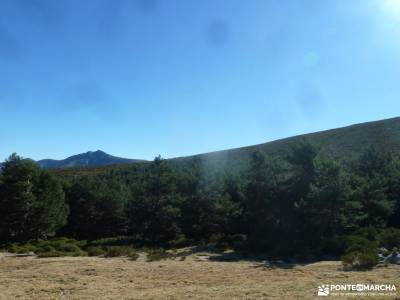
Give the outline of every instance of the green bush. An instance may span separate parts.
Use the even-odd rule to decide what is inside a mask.
[[[105,251],[100,247],[88,247],[86,250],[88,254],[88,256],[99,256],[104,255]]]
[[[377,253],[377,248],[378,246],[376,242],[368,240],[367,238],[360,236],[351,235],[346,237],[345,242],[346,248],[345,252],[346,254],[352,252],[363,252],[369,250],[373,251]]]
[[[83,251],[75,244],[62,244],[57,247],[55,247],[57,251],[64,252],[76,252]]]
[[[8,245],[7,251],[11,253],[17,253],[18,249],[19,251],[19,246],[16,244],[15,243],[11,244],[9,247]]]
[[[371,250],[369,251],[365,251],[363,252],[359,251],[355,251],[348,253],[341,258],[343,264],[345,269],[348,270],[365,270],[373,268],[374,266],[378,264],[378,256],[376,252]]]
[[[58,257],[65,256],[61,253],[56,251],[53,251],[49,252],[44,252],[38,253],[38,257],[41,258],[54,257]]]
[[[44,245],[39,244],[37,247],[35,252],[36,254],[41,253],[54,252],[56,251],[55,248],[48,244],[42,244]]]
[[[229,249],[230,247],[228,243],[224,241],[219,241],[215,246],[216,250],[220,252],[223,252]]]
[[[164,259],[172,258],[173,256],[162,248],[158,248],[160,249],[154,249],[150,251],[149,252],[147,255],[147,260],[148,262],[155,261],[166,260]]]
[[[21,254],[31,252],[35,252],[36,248],[36,247],[30,244],[20,245],[13,243],[15,244],[11,244],[7,249],[8,252],[12,253]]]
[[[248,249],[248,247],[247,236],[243,234],[235,234],[228,237],[228,240],[233,249],[239,251],[244,251]]]
[[[379,236],[379,245],[388,249],[392,249],[396,247],[400,247],[400,229],[396,228],[388,228],[383,230]]]
[[[86,252],[82,250],[77,250],[79,251],[69,252],[60,252],[64,255],[61,256],[70,256],[74,257],[81,256],[87,256],[87,252]]]
[[[373,227],[363,227],[365,228],[361,228],[354,232],[352,236],[357,236],[362,237],[368,240],[372,241],[376,241],[379,234],[379,230],[377,228]]]
[[[131,252],[128,256],[131,260],[136,261],[139,257],[139,255],[135,252]]]
[[[82,250],[82,248],[86,243],[86,241],[78,241],[73,239],[61,237],[49,240],[31,240],[24,244],[13,244],[8,247],[8,251],[14,253],[22,254],[23,253],[33,252],[40,257],[47,257],[70,256],[83,256],[87,255],[85,251]]]
[[[169,242],[169,247],[174,248],[182,248],[188,246],[190,243],[191,242],[184,237],[186,236],[180,235],[175,239]]]
[[[89,246],[127,246],[133,244],[135,241],[135,239],[131,237],[127,236],[116,236],[118,237],[113,237],[103,238],[91,241],[89,244]]]
[[[130,257],[132,255],[133,257],[135,252],[132,248],[124,246],[109,246],[108,248],[107,246],[104,256],[107,257],[115,257],[126,256]]]

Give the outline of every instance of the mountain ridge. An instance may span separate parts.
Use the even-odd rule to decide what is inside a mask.
[[[168,159],[168,161],[179,164],[191,161],[193,159],[198,159],[211,166],[221,168],[228,166],[231,169],[240,168],[248,162],[251,153],[255,151],[261,151],[273,158],[283,157],[290,148],[303,141],[308,142],[320,148],[323,152],[336,158],[342,161],[351,161],[358,157],[364,150],[370,146],[376,147],[378,151],[390,152],[396,155],[400,156],[400,117],[354,124],[347,126],[304,134],[284,138],[259,144],[186,156],[182,156]],[[145,160],[135,160],[134,162],[124,161],[122,164],[117,162],[105,165],[78,165],[67,167],[60,167],[59,169],[74,173],[76,171],[80,174],[95,172],[102,172],[114,167],[114,165],[128,166],[133,163],[149,162]]]
[[[49,159],[45,159],[37,161],[40,167],[47,169],[63,168],[84,167],[88,167],[103,166],[112,165],[127,164],[145,162],[145,160],[137,159],[131,159],[118,157],[110,155],[100,150],[95,151],[90,151],[70,156],[66,158],[61,160]]]

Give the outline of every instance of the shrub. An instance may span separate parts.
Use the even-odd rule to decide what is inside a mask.
[[[354,251],[342,256],[342,258],[341,259],[345,269],[350,270],[365,270],[373,268],[374,266],[378,264],[378,256],[376,252],[372,251],[363,251],[365,252],[358,251]]]
[[[182,248],[188,246],[190,243],[191,242],[184,237],[186,236],[180,235],[175,239],[169,242],[169,246],[172,248]]]
[[[218,242],[215,246],[216,250],[220,252],[223,252],[229,249],[229,244],[227,242],[222,241]]]
[[[57,251],[64,252],[78,252],[82,251],[77,245],[73,244],[62,244],[57,247],[56,248]]]
[[[79,250],[72,252],[61,252],[62,254],[62,256],[71,256],[75,257],[80,256],[87,256],[87,252],[84,251],[80,249]]]
[[[230,236],[229,237],[229,241],[232,246],[233,249],[239,251],[244,251],[248,249],[248,247],[247,236],[243,234],[235,234]]]
[[[94,240],[89,243],[90,246],[125,246],[133,244],[135,240],[134,238],[127,236],[119,236],[117,237],[102,238],[100,239]]]
[[[148,262],[155,261],[164,260],[172,257],[173,256],[162,248],[158,248],[160,249],[154,249],[149,252],[147,256],[147,260]]]
[[[104,256],[107,257],[112,257],[127,256],[134,255],[135,251],[132,248],[123,246],[109,246],[111,247],[107,247]]]
[[[66,238],[62,237],[49,240],[31,240],[25,244],[12,244],[8,247],[8,251],[10,252],[19,254],[31,252],[37,253],[39,257],[45,257],[68,256],[83,256],[88,255],[81,249],[86,243],[86,241],[78,241],[74,239]]]
[[[53,252],[42,252],[38,254],[39,259],[40,258],[55,257],[59,257],[63,256],[62,253],[55,251],[51,251]]]
[[[35,253],[37,254],[40,253],[55,252],[55,248],[48,244],[41,245],[39,244],[36,249]]]
[[[7,251],[11,253],[22,254],[30,252],[35,252],[36,249],[37,248],[30,244],[23,245],[19,245],[14,243],[15,244],[11,244],[7,249]]]
[[[380,246],[384,247],[388,249],[392,249],[396,247],[400,247],[400,229],[396,228],[388,228],[384,230],[383,230],[379,236],[379,240]]]
[[[358,230],[354,232],[353,236],[357,236],[362,237],[371,241],[375,241],[377,238],[379,234],[379,232],[377,228],[373,227],[363,227],[365,228],[358,229]]]
[[[99,256],[104,255],[105,251],[100,247],[88,247],[86,250],[89,256]]]
[[[353,236],[347,236],[345,242],[346,248],[345,252],[346,254],[352,252],[362,252],[370,250],[375,252],[376,254],[377,252],[377,248],[378,246],[376,242],[372,241],[360,236],[355,236],[351,235]]]
[[[345,242],[347,248],[345,254],[341,258],[343,265],[346,270],[365,270],[370,269],[377,265],[379,261],[377,245],[376,241],[371,241],[364,237],[360,236],[347,236]]]
[[[131,260],[136,261],[139,257],[139,255],[135,252],[132,251],[128,256]]]
[[[16,244],[14,243],[10,245],[7,249],[8,252],[13,253],[17,253],[18,249],[19,251],[19,246]]]

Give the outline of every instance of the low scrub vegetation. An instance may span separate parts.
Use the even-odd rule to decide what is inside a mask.
[[[400,245],[400,229],[393,228],[389,228],[378,230],[379,229],[369,227],[357,231],[354,235],[346,236],[341,239],[345,254],[341,257],[345,270],[365,270],[370,269],[379,263],[378,251],[384,256],[387,256],[396,251],[398,246]]]
[[[342,260],[344,267],[345,270],[366,270],[371,269],[376,265],[378,264],[378,256],[376,252],[376,251],[370,249],[366,249],[362,251],[354,251],[350,252],[343,256],[342,255]]]
[[[135,260],[139,257],[134,248],[129,246],[107,246],[104,242],[103,246],[88,246],[86,241],[79,241],[68,238],[55,238],[57,239],[46,240],[30,241],[27,243],[18,244],[14,243],[7,248],[7,252],[19,254],[26,254],[31,252],[35,254],[39,257],[50,257],[73,256],[93,256],[116,257],[125,256]]]
[[[160,249],[153,249],[148,252],[147,257],[147,261],[151,262],[154,261],[158,261],[173,258],[174,256],[175,255],[171,253],[162,248],[158,248]]]
[[[54,238],[56,239],[44,240],[32,240],[27,243],[17,244],[15,243],[10,245],[7,250],[12,253],[23,254],[27,253],[32,252],[36,254],[40,257],[48,257],[71,256],[84,256],[88,254],[83,250],[86,244],[86,241],[78,241],[74,239],[66,238]]]
[[[88,254],[88,256],[103,256],[105,254],[105,250],[103,248],[99,247],[95,247],[91,246],[93,247],[88,247],[86,250]]]
[[[106,247],[104,255],[106,257],[121,257],[119,256],[135,257],[136,255],[136,253],[134,249],[130,247],[124,246],[108,246],[110,247]]]

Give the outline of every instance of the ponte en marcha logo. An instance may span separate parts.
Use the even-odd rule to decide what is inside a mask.
[[[320,296],[351,296],[349,295],[358,296],[356,295],[363,296],[397,296],[397,290],[395,284],[369,284],[359,283],[357,284],[325,284],[318,286],[317,295]]]

